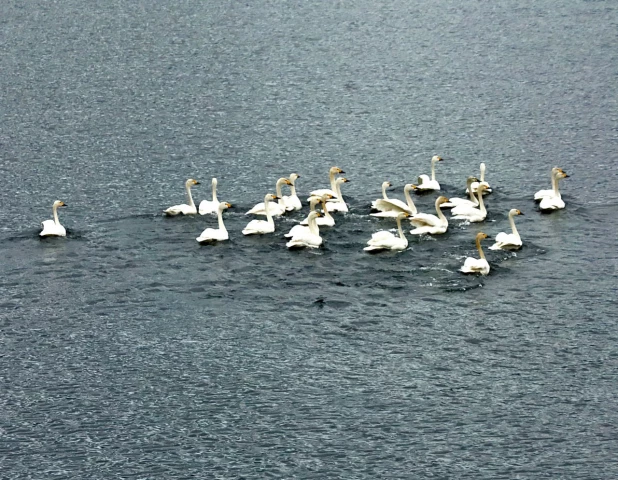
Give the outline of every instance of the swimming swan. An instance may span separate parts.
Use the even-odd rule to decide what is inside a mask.
[[[316,220],[316,224],[319,226],[325,226],[332,227],[336,224],[334,219],[328,210],[327,205],[328,200],[333,196],[326,194],[321,197],[309,197],[312,198],[318,198],[318,203],[321,204],[323,216],[318,217]],[[308,225],[308,217],[300,222],[301,225]]]
[[[558,188],[559,186],[559,181],[565,178],[569,178],[569,175],[562,171],[556,173],[554,187],[552,196],[547,196],[542,199],[538,207],[543,211],[548,211],[565,208],[565,203],[562,199]]]
[[[247,225],[241,232],[245,235],[258,234],[262,234],[271,233],[275,231],[275,225],[272,216],[270,212],[269,203],[277,198],[274,194],[267,194],[264,198],[264,204],[267,208],[266,213],[267,220],[254,220],[250,221]]]
[[[490,186],[485,180],[485,175],[486,167],[485,163],[480,163],[480,183],[478,180],[471,185],[471,187],[466,188],[466,193],[472,192],[473,193],[477,193],[478,185],[482,184],[486,186],[485,194],[493,192]]]
[[[218,229],[207,228],[195,239],[200,243],[212,241],[222,241],[230,239],[228,233],[223,223],[222,214],[224,210],[232,207],[232,205],[226,202],[221,202],[218,207],[217,211],[218,221]]]
[[[552,189],[540,190],[535,193],[534,198],[535,201],[540,201],[546,197],[550,197],[554,196],[557,188],[557,182],[556,175],[560,173],[566,173],[562,169],[557,167],[553,167],[550,174]]]
[[[199,205],[199,211],[200,215],[213,214],[217,214],[220,203],[217,198],[217,191],[216,193],[217,185],[217,179],[212,177],[212,201],[205,200],[201,201]]]
[[[406,249],[408,245],[408,241],[403,232],[401,224],[402,219],[409,216],[409,214],[405,212],[399,212],[396,219],[399,236],[395,235],[389,231],[380,231],[373,234],[371,239],[367,243],[368,246],[364,248],[364,251],[370,252],[382,250],[392,250],[401,251]]]
[[[299,225],[295,225],[289,232],[284,235],[285,237],[290,238],[294,236],[299,234],[304,231],[309,231],[308,224],[308,217],[302,221]],[[326,196],[320,197],[315,196],[309,197],[309,202],[310,210],[309,214],[316,210],[316,206],[321,202],[323,197],[324,199]],[[318,217],[318,221],[323,217]]]
[[[189,203],[188,205],[186,204],[177,205],[170,207],[163,212],[166,214],[172,216],[180,214],[186,215],[197,214],[197,209],[194,203],[191,192],[191,187],[194,185],[198,185],[201,183],[193,179],[188,179],[185,183],[185,187]]]
[[[410,191],[416,188],[416,186],[412,184],[406,184],[404,188],[404,195],[406,199],[406,203],[398,199],[380,199],[375,202],[376,208],[381,211],[369,215],[377,217],[387,217],[396,218],[400,212],[405,212],[411,215],[417,214],[417,210],[410,195]]]
[[[279,203],[284,205],[286,211],[293,211],[302,209],[302,204],[296,192],[295,185],[295,181],[301,176],[293,172],[287,179],[291,182],[290,184],[291,194],[288,196],[282,196]]]
[[[310,192],[310,196],[316,196],[320,197],[324,194],[329,194],[335,197],[337,196],[336,192],[335,179],[336,174],[344,174],[345,172],[338,167],[334,166],[329,169],[329,179],[330,189],[320,189]]]
[[[490,272],[490,267],[486,259],[481,246],[481,239],[489,238],[484,232],[479,232],[476,236],[476,246],[479,253],[480,258],[478,259],[471,257],[467,257],[460,271],[464,273],[479,273],[482,275],[486,275]]]
[[[53,236],[59,236],[66,237],[66,231],[64,227],[60,224],[58,217],[57,208],[66,206],[66,204],[60,200],[56,200],[53,204],[52,208],[53,214],[53,220],[46,220],[41,223],[43,228],[39,235],[42,237]]]
[[[490,248],[492,250],[498,250],[502,249],[506,250],[519,249],[522,245],[522,241],[514,222],[514,215],[524,215],[519,209],[511,209],[509,212],[508,217],[512,232],[510,235],[502,231],[496,235],[495,242]]]
[[[484,204],[482,192],[486,189],[485,185],[481,183],[477,189],[477,195],[479,204],[479,208],[463,205],[456,207],[451,210],[452,215],[450,220],[465,220],[472,223],[484,221],[487,215],[487,211]]]
[[[273,216],[278,216],[283,215],[286,211],[286,206],[282,203],[276,203],[270,202],[268,207],[270,212],[269,213]],[[281,199],[282,195],[281,187],[285,184],[292,185],[291,181],[289,179],[282,177],[277,180],[276,185],[276,198]],[[266,215],[265,207],[266,203],[262,202],[257,204],[250,210],[245,214]]]
[[[384,182],[383,182],[381,186],[382,190],[382,199],[387,200],[389,200],[388,195],[387,197],[386,189],[392,185],[390,182],[386,181]],[[380,200],[381,199],[379,199],[372,201],[372,203],[371,208],[375,210],[376,209],[377,209],[376,205],[376,202]]]
[[[466,192],[469,192],[470,200],[462,198],[450,198],[448,202],[441,205],[442,208],[453,208],[459,206],[466,205],[464,206],[478,207],[479,203],[477,199],[474,194],[477,190],[472,191],[470,187],[474,182],[478,182],[478,178],[471,176],[467,178],[467,185]]]
[[[335,182],[336,196],[326,203],[326,207],[328,212],[348,212],[348,208],[342,196],[341,189],[341,185],[344,183],[348,183],[350,182],[347,178],[341,177],[337,178]]]
[[[448,227],[448,221],[441,210],[440,205],[449,200],[443,196],[439,196],[435,202],[435,206],[437,215],[430,214],[418,213],[410,217],[411,224],[417,228],[410,231],[410,233],[415,235],[426,234],[441,234],[445,233]]]
[[[418,180],[417,190],[423,191],[440,190],[440,184],[436,181],[435,176],[435,164],[438,162],[443,160],[440,156],[434,155],[431,160],[431,179],[426,175],[419,175]]]
[[[308,215],[308,230],[304,230],[293,236],[291,240],[286,243],[286,248],[300,248],[304,247],[311,248],[318,248],[322,243],[322,239],[319,234],[319,229],[315,220],[322,214],[320,212],[314,211]]]

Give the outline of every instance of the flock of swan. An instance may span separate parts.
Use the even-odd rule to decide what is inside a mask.
[[[448,220],[441,209],[451,208],[451,220],[463,220],[471,223],[484,221],[488,214],[482,197],[492,192],[492,188],[485,180],[486,165],[480,164],[480,179],[474,176],[468,177],[466,185],[467,198],[447,198],[439,195],[435,202],[436,214],[418,212],[409,192],[440,191],[440,185],[435,177],[435,165],[443,159],[436,155],[431,158],[431,176],[419,175],[417,184],[407,184],[404,188],[404,201],[387,197],[387,188],[392,185],[388,182],[382,182],[382,197],[372,201],[372,216],[392,218],[396,221],[397,235],[385,230],[374,233],[364,249],[368,252],[387,250],[401,251],[407,248],[408,242],[402,227],[402,220],[407,219],[414,228],[409,233],[413,235],[436,235],[445,233],[448,228]],[[306,218],[285,234],[287,248],[319,248],[322,244],[320,226],[332,227],[336,224],[332,213],[349,211],[340,187],[350,180],[337,176],[346,172],[337,167],[331,167],[329,171],[330,188],[311,191],[308,199],[310,210]],[[295,183],[300,176],[294,172],[287,178],[278,179],[275,186],[275,194],[267,193],[262,201],[248,211],[247,215],[265,216],[267,220],[251,220],[242,231],[243,235],[267,234],[275,231],[274,218],[302,208],[302,203],[297,194]],[[204,200],[196,207],[190,189],[201,182],[189,178],[184,184],[189,203],[168,207],[163,213],[170,216],[181,215],[217,215],[218,228],[207,228],[195,239],[200,243],[224,241],[230,238],[223,221],[223,212],[233,205],[217,199],[217,179],[212,178],[212,200]],[[551,171],[551,189],[537,191],[534,196],[541,211],[550,211],[566,207],[559,190],[559,181],[569,176],[561,168],[555,167]],[[514,222],[514,217],[523,214],[519,209],[512,209],[507,213],[512,233],[499,232],[490,250],[515,250],[521,248],[522,241]],[[466,273],[476,273],[487,275],[491,269],[481,248],[481,241],[489,237],[481,231],[476,236],[476,245],[480,258],[467,257],[460,271]],[[53,219],[42,222],[41,237],[56,236],[66,236],[66,230],[59,222],[57,209],[67,205],[58,199],[52,205]],[[283,195],[282,190],[284,185],[290,187],[290,195]]]

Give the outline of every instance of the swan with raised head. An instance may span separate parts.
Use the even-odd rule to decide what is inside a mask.
[[[269,203],[278,197],[272,194],[267,194],[264,198],[264,203],[266,207],[266,214],[267,220],[254,220],[250,221],[247,225],[242,231],[243,235],[260,234],[264,234],[271,233],[275,231],[275,225],[274,221],[270,212]]]
[[[478,208],[466,205],[462,205],[454,208],[451,211],[452,215],[450,220],[465,220],[471,223],[474,223],[484,221],[487,215],[487,211],[483,199],[483,192],[486,188],[484,184],[480,184],[477,190],[477,194],[479,206]]]
[[[495,238],[495,243],[489,247],[492,250],[501,250],[499,249],[510,250],[519,249],[522,245],[522,241],[514,222],[514,216],[519,215],[524,215],[519,209],[511,209],[508,215],[508,219],[511,227],[512,233],[510,234],[503,232],[498,233]]]
[[[555,178],[555,182],[553,192],[553,196],[547,196],[542,199],[538,207],[543,211],[550,211],[565,208],[565,203],[562,199],[559,190],[559,181],[565,178],[569,178],[569,175],[562,171],[556,173]]]
[[[382,199],[385,200],[389,200],[386,191],[388,187],[392,186],[391,182],[387,181],[383,182],[381,186],[382,192],[382,197],[383,198],[372,201],[371,209],[377,210],[376,203],[377,202]]]
[[[289,196],[285,195],[280,198],[279,203],[284,205],[286,211],[291,211],[300,210],[302,207],[302,203],[297,195],[295,185],[295,181],[301,176],[293,172],[288,178],[290,182],[290,186],[291,192]]]
[[[484,232],[479,232],[476,236],[476,247],[479,253],[480,258],[477,259],[473,257],[467,257],[460,271],[464,273],[479,273],[482,275],[486,275],[490,272],[490,267],[486,259],[481,246],[481,240],[489,237]]]
[[[367,242],[367,246],[363,250],[370,252],[382,250],[392,250],[401,251],[406,249],[408,245],[408,241],[403,232],[401,224],[402,219],[410,215],[406,212],[399,212],[396,218],[398,232],[399,236],[394,235],[391,231],[380,231],[373,234],[371,239]]]
[[[319,234],[319,229],[315,220],[322,215],[317,211],[311,211],[308,217],[308,229],[300,232],[292,237],[291,240],[286,243],[286,248],[318,248],[322,243],[322,238]]]
[[[447,202],[447,198],[443,196],[439,196],[435,202],[435,207],[437,216],[432,214],[418,213],[410,217],[411,224],[416,228],[410,231],[410,233],[415,235],[426,234],[444,234],[448,228],[448,221],[444,215],[440,207],[442,203]]]
[[[556,176],[560,173],[566,173],[562,169],[557,167],[553,167],[550,174],[552,188],[550,189],[540,190],[535,193],[534,198],[535,201],[540,201],[544,198],[549,197],[556,195],[557,187],[557,180]]]
[[[478,182],[478,178],[472,176],[467,178],[467,185],[466,192],[469,192],[470,200],[463,198],[459,198],[457,197],[449,199],[449,202],[442,204],[441,208],[452,208],[464,205],[472,207],[478,207],[479,203],[477,199],[474,194],[477,190],[472,191],[470,187],[474,182]]]
[[[228,240],[229,238],[228,232],[224,225],[222,215],[224,210],[232,207],[231,203],[224,202],[220,202],[217,210],[218,224],[218,229],[207,228],[195,239],[200,243],[215,241],[221,241]]]
[[[66,231],[65,227],[60,224],[58,217],[57,209],[60,207],[65,207],[66,205],[63,201],[57,200],[52,204],[53,220],[46,220],[42,222],[42,230],[39,235],[42,237],[53,236],[59,236],[66,237]]]
[[[212,177],[212,201],[204,200],[200,202],[199,207],[199,211],[200,215],[213,214],[217,214],[220,203],[217,198],[217,179]]]
[[[427,175],[420,175],[418,178],[418,184],[416,190],[423,191],[440,190],[440,185],[435,178],[435,164],[438,162],[443,160],[440,156],[434,155],[431,160],[431,178]]]
[[[412,216],[417,213],[416,207],[410,195],[410,191],[415,189],[417,187],[412,184],[406,184],[404,188],[404,194],[406,201],[405,203],[398,199],[380,199],[375,202],[375,208],[380,212],[370,214],[371,216],[380,217],[386,217],[397,218],[400,212],[405,212]]]
[[[316,196],[320,197],[324,194],[329,194],[335,197],[337,196],[336,192],[335,179],[336,175],[346,173],[338,167],[334,166],[329,169],[329,179],[330,189],[320,189],[310,192],[310,196]]]
[[[177,205],[170,207],[163,212],[167,215],[172,216],[180,214],[187,215],[197,214],[197,209],[194,203],[191,192],[191,187],[195,185],[199,185],[201,183],[193,179],[188,179],[185,183],[185,188],[189,203]]]
[[[336,196],[326,203],[327,211],[332,212],[348,212],[348,208],[343,198],[341,191],[341,185],[344,183],[348,183],[350,182],[346,177],[337,178],[335,182]]]
[[[485,181],[485,175],[486,167],[485,163],[480,163],[480,181],[478,180],[472,183],[472,185],[466,189],[466,193],[470,193],[470,191],[473,193],[477,193],[477,191],[479,184],[483,184],[486,188],[485,190],[485,194],[493,192],[488,182]]]
[[[269,213],[273,216],[281,216],[286,212],[286,208],[284,204],[280,202],[278,203],[270,202],[268,203]],[[276,185],[276,198],[281,199],[282,197],[282,185],[290,185],[292,184],[290,180],[286,178],[282,177],[277,180]],[[250,210],[245,214],[266,215],[265,202],[257,203],[251,210]]]

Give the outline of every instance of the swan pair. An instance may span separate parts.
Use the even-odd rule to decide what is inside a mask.
[[[64,226],[60,224],[57,211],[58,208],[67,206],[63,201],[57,200],[52,205],[53,216],[53,220],[46,220],[42,222],[42,231],[39,233],[40,237],[57,236],[66,237],[66,230]]]
[[[264,198],[264,209],[267,220],[254,220],[250,221],[247,225],[242,231],[243,235],[262,234],[273,233],[275,230],[275,225],[271,211],[269,207],[270,202],[279,198],[275,195],[271,194],[267,194]]]
[[[476,247],[479,253],[480,258],[468,257],[465,260],[464,265],[460,269],[461,272],[466,273],[479,273],[482,275],[486,275],[490,272],[490,267],[486,259],[483,251],[481,245],[481,240],[488,238],[490,237],[483,232],[479,232],[476,236]]]
[[[276,190],[276,198],[278,199],[278,203],[270,202],[262,202],[257,204],[246,213],[246,215],[252,214],[257,215],[266,215],[268,207],[268,213],[272,216],[282,216],[286,211],[298,209],[294,207],[297,205],[299,210],[301,208],[300,201],[297,196],[294,185],[291,178],[290,179],[283,177],[277,180],[275,188]],[[288,185],[293,188],[291,196],[286,196],[285,201],[282,192],[282,185]],[[300,176],[293,174],[290,176],[293,177],[294,181]],[[290,197],[295,197],[295,200],[291,200]]]
[[[487,215],[487,211],[483,199],[483,193],[487,187],[482,183],[480,183],[477,188],[477,200],[478,208],[476,208],[470,200],[465,203],[460,203],[451,210],[452,215],[451,219],[458,220],[465,220],[472,223],[484,221]],[[452,199],[461,201],[465,199]],[[471,192],[471,198],[473,195]]]
[[[551,178],[552,190],[541,190],[536,192],[534,196],[535,201],[540,201],[539,208],[543,211],[550,211],[565,208],[565,203],[562,199],[559,189],[559,181],[570,176],[560,168],[554,167],[551,171]]]
[[[316,220],[322,216],[320,212],[313,210],[308,214],[307,221],[308,225],[306,227],[302,226],[297,226],[294,228],[301,227],[301,229],[297,229],[291,237],[291,240],[286,243],[286,247],[290,249],[295,248],[318,248],[322,245],[323,240],[319,233],[319,228]],[[288,237],[291,235],[287,234],[284,236]]]
[[[341,185],[350,181],[346,178],[341,177],[336,179],[336,175],[346,173],[338,167],[334,166],[329,169],[329,177],[330,189],[320,189],[310,192],[311,197],[315,196],[320,197],[326,194],[331,196],[327,204],[327,208],[329,212],[340,212],[344,213],[349,211],[347,205],[344,200],[341,191]]]
[[[308,217],[301,221],[299,225],[295,225],[289,232],[284,235],[285,237],[290,238],[300,234],[302,232],[308,232],[309,218],[312,212],[316,210],[317,205],[321,203],[322,209],[322,214],[316,218],[316,225],[321,226],[327,226],[331,227],[335,225],[334,219],[327,209],[327,200],[333,196],[325,194],[320,197],[315,196],[309,197],[310,207],[310,211]]]
[[[467,186],[466,193],[477,193],[477,191],[479,184],[485,185],[485,194],[493,192],[488,182],[485,181],[485,175],[486,167],[485,163],[480,163],[480,182],[478,179],[471,184],[471,185]]]

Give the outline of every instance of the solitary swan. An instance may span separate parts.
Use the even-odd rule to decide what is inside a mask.
[[[66,236],[66,231],[64,227],[60,224],[58,217],[57,208],[66,206],[66,204],[60,200],[56,200],[53,204],[52,208],[53,214],[53,220],[46,220],[41,223],[43,228],[39,235],[42,237],[53,236]]]
[[[289,232],[284,235],[285,237],[290,238],[294,236],[299,234],[304,231],[309,231],[308,224],[308,216],[299,225],[295,225]],[[315,196],[309,197],[309,202],[310,210],[309,214],[316,210],[316,206],[325,198],[328,196],[324,195],[323,197],[319,197]],[[319,216],[317,220],[321,220],[323,218]]]
[[[479,208],[463,205],[456,207],[451,210],[452,215],[451,220],[465,220],[472,223],[484,221],[487,215],[487,211],[484,204],[483,197],[483,192],[486,188],[484,184],[479,184],[477,192]]]
[[[556,173],[554,187],[552,196],[547,196],[542,199],[538,207],[543,211],[549,211],[558,209],[562,209],[565,207],[565,203],[562,199],[559,190],[559,181],[565,178],[569,178],[569,175],[562,171]]]
[[[560,173],[566,173],[562,169],[557,167],[553,167],[550,174],[552,189],[541,190],[537,191],[534,196],[534,201],[540,201],[546,197],[551,197],[555,195],[557,190],[557,180],[556,176]]]
[[[389,200],[388,195],[387,197],[386,189],[392,185],[390,182],[386,181],[384,182],[383,182],[381,186],[382,190],[382,199]],[[377,209],[376,204],[377,201],[382,200],[381,199],[379,199],[372,201],[371,209]]]
[[[336,179],[335,184],[336,194],[336,198],[333,198],[325,204],[328,212],[348,212],[348,208],[342,196],[341,189],[341,185],[344,183],[348,183],[350,182],[347,178],[341,177]]]
[[[204,200],[199,204],[199,212],[201,215],[212,214],[217,214],[219,207],[220,203],[217,198],[217,179],[212,177],[212,201]]]
[[[465,205],[465,206],[476,207],[480,204],[474,194],[476,193],[476,189],[472,190],[471,185],[476,182],[478,182],[478,178],[471,176],[467,180],[467,185],[466,192],[469,192],[470,200],[462,198],[454,197],[456,198],[450,198],[449,202],[442,204],[441,208],[452,208]]]
[[[319,229],[315,220],[322,214],[320,212],[314,211],[308,215],[308,230],[304,230],[293,236],[291,240],[286,243],[287,248],[300,248],[304,247],[311,248],[317,248],[321,245],[323,240],[319,234]]]
[[[269,213],[274,216],[278,216],[283,215],[286,211],[286,206],[282,203],[278,203],[268,202]],[[292,185],[291,181],[289,179],[282,177],[277,180],[276,185],[276,198],[281,199],[282,195],[281,187],[285,184]],[[245,214],[266,215],[265,202],[257,203],[251,210],[250,210]]]
[[[338,167],[334,166],[329,169],[329,179],[330,189],[320,189],[310,192],[310,196],[321,196],[324,194],[329,194],[335,197],[336,195],[335,178],[337,174],[344,174],[345,172]]]
[[[295,185],[295,181],[301,176],[293,172],[289,177],[291,193],[289,196],[282,196],[279,203],[284,205],[286,211],[290,211],[299,210],[302,208],[302,204],[296,192]]]
[[[383,250],[392,250],[401,251],[406,249],[408,245],[408,242],[403,232],[401,224],[402,219],[409,216],[409,214],[405,212],[399,212],[396,219],[399,236],[395,235],[389,231],[380,231],[373,234],[371,239],[367,243],[368,246],[363,249],[369,252]]]
[[[443,196],[439,196],[435,202],[435,207],[437,215],[420,213],[411,216],[410,221],[413,226],[418,227],[410,231],[410,233],[415,235],[426,234],[441,234],[445,233],[448,227],[448,221],[441,210],[440,205],[445,202],[449,202],[447,198]]]
[[[477,193],[478,185],[481,184],[485,185],[486,188],[485,193],[491,193],[492,190],[489,184],[485,180],[485,175],[486,167],[485,163],[480,163],[480,183],[478,180],[471,185],[471,187],[466,188],[466,193],[472,192],[473,193]]]
[[[522,241],[514,222],[514,215],[524,215],[519,209],[510,209],[508,216],[509,221],[512,231],[511,235],[501,231],[496,235],[495,242],[490,248],[492,250],[498,250],[502,249],[506,250],[519,249],[522,245]]]
[[[242,232],[245,235],[258,234],[262,234],[271,233],[275,231],[275,225],[269,208],[269,203],[277,198],[274,194],[267,194],[264,198],[264,204],[266,207],[266,211],[265,209],[267,219],[266,221],[262,220],[254,220],[250,221]]]
[[[490,272],[490,267],[486,259],[481,246],[481,240],[489,237],[484,232],[479,232],[476,236],[476,246],[479,253],[480,258],[478,259],[471,257],[467,257],[460,271],[466,273],[479,273],[482,275],[486,275]]]
[[[229,236],[223,222],[222,214],[225,209],[233,207],[230,203],[225,202],[221,202],[218,207],[217,211],[218,221],[218,229],[208,228],[204,230],[196,240],[201,243],[212,241],[221,241],[228,240]]]
[[[417,178],[419,183],[417,186],[417,190],[423,191],[440,190],[440,184],[436,181],[435,176],[435,164],[438,162],[443,160],[440,156],[434,155],[431,160],[431,179],[426,175],[421,175]]]
[[[185,188],[189,202],[188,206],[187,204],[176,205],[164,210],[164,213],[171,216],[180,214],[187,215],[197,214],[197,209],[194,203],[191,192],[191,187],[195,185],[199,185],[201,183],[193,179],[188,179],[185,183]]]
[[[409,192],[417,187],[412,184],[406,184],[404,188],[404,195],[406,199],[406,203],[398,199],[380,199],[375,202],[376,206],[374,207],[380,212],[370,214],[371,216],[380,217],[386,217],[397,218],[400,212],[405,212],[412,216],[418,212]]]

